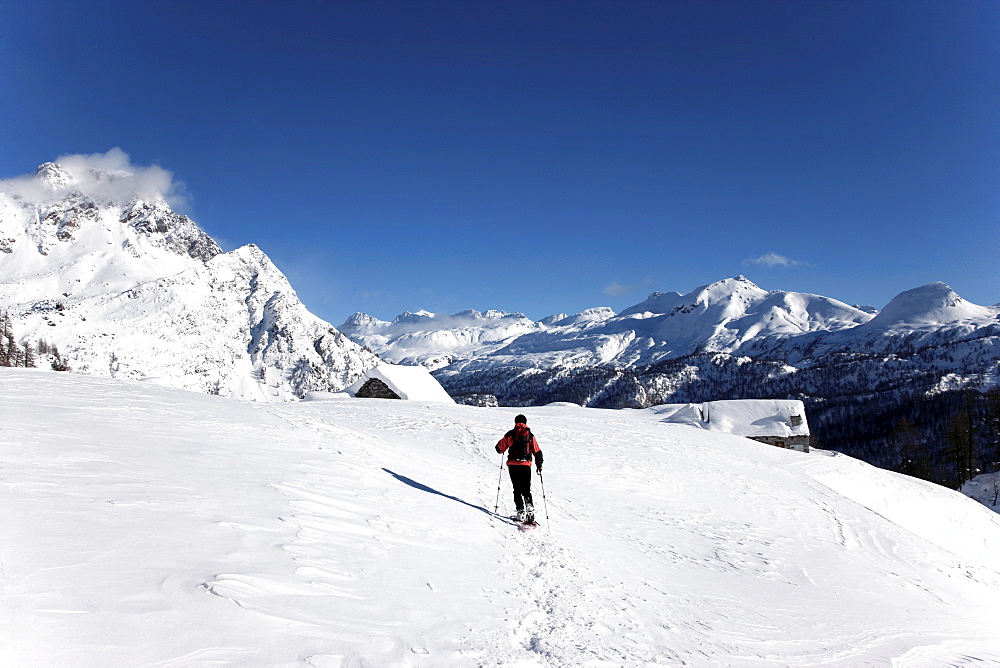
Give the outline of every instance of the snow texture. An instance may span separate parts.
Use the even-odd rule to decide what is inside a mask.
[[[561,666],[635,665],[754,666],[932,666],[1000,663],[1000,516],[958,493],[837,455],[796,453],[731,435],[665,423],[654,409],[612,411],[553,405],[525,411],[546,455],[544,490],[534,479],[541,529],[521,533],[510,523],[511,493],[493,446],[519,410],[378,399],[277,403],[241,402],[144,383],[36,370],[0,369],[0,495],[0,663],[12,666],[264,665]]]
[[[941,282],[937,282],[924,286],[906,291],[897,296],[877,315],[867,325],[867,329],[889,329],[895,327],[903,327],[911,330],[916,327],[958,321],[974,321],[996,319],[997,309],[975,305],[963,299],[947,285]]]

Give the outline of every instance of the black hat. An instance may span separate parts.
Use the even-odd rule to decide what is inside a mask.
[[[526,424],[527,420],[527,418],[522,414],[520,414],[516,416],[514,420],[516,424],[520,423],[522,424]]]

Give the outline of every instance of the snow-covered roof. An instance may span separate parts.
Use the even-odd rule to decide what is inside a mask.
[[[703,427],[702,413],[700,405],[694,404],[667,404],[657,406],[652,409],[654,413],[661,416],[662,421],[677,424],[688,424]]]
[[[422,366],[410,366],[387,364],[381,364],[369,370],[352,386],[347,391],[353,395],[369,380],[373,378],[379,379],[402,399],[406,400],[454,403],[454,401],[435,378],[431,374],[428,369]]]
[[[707,402],[702,407],[704,418],[710,430],[731,433],[743,436],[809,436],[809,430],[803,402],[799,400],[764,399],[766,400],[730,400]]]
[[[685,404],[657,406],[654,410],[665,422],[698,426],[704,429],[750,437],[771,436],[809,436],[809,430],[803,402],[799,400],[766,399],[762,400],[725,400],[706,402],[702,404]]]

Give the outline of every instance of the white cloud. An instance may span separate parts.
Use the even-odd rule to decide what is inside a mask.
[[[647,278],[635,284],[628,285],[613,281],[602,290],[603,294],[610,297],[622,296],[647,287],[652,283],[651,279]]]
[[[133,165],[129,157],[121,148],[115,147],[105,153],[61,155],[54,160],[68,176],[67,183],[57,187],[44,183],[32,173],[0,181],[0,191],[19,197],[27,201],[43,201],[63,196],[68,192],[76,191],[94,199],[118,201],[126,201],[133,198],[152,199],[164,199],[173,207],[184,207],[186,203],[183,185],[175,180],[171,172],[155,165],[149,166]]]
[[[620,296],[626,294],[632,290],[628,287],[617,282],[613,282],[603,289],[603,294],[610,296]]]
[[[768,252],[758,257],[745,260],[741,263],[745,266],[759,266],[772,269],[780,267],[783,268],[789,268],[805,264],[806,263],[772,252]]]

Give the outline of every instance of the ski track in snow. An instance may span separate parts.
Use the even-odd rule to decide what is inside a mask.
[[[479,657],[477,663],[502,665],[512,660],[523,650],[550,665],[579,665],[589,659],[630,661],[635,659],[617,651],[609,657],[600,657],[591,640],[622,631],[622,624],[611,619],[602,607],[592,600],[593,577],[583,572],[570,552],[542,533],[544,529],[522,532],[500,517],[492,517],[489,522],[499,533],[496,543],[502,543],[511,561],[499,573],[508,586],[497,588],[493,595],[518,601],[519,605],[506,616],[500,632],[491,627],[473,627],[463,642],[469,649],[464,652]],[[355,519],[364,511],[358,504],[332,501],[322,489],[341,490],[348,480],[363,474],[362,469],[342,462],[338,467],[345,470],[340,480],[329,480],[330,472],[312,471],[309,489],[284,485],[279,489],[294,499],[292,505],[297,512],[290,520],[299,527],[295,541],[285,547],[299,565],[297,572],[324,581],[331,577],[328,557],[309,549],[311,532],[327,532],[323,550],[333,544],[340,560],[346,550],[357,547],[357,533],[339,542],[330,538],[344,532],[344,524],[332,518]],[[478,458],[485,473],[487,461],[481,456],[484,443],[470,428],[439,418],[433,418],[426,423],[406,430],[417,440],[421,434],[451,429],[459,431],[456,441],[466,453]],[[350,444],[351,458],[360,459],[371,454],[365,446],[378,444],[357,431],[311,423],[309,427],[322,429],[336,442]],[[388,527],[378,518],[367,521],[372,531],[362,531],[360,536],[379,544],[377,529],[390,529],[395,543],[420,534],[399,526]],[[370,545],[364,549],[385,557],[384,550]],[[479,492],[484,504],[489,491],[485,485],[480,485]],[[332,578],[354,579],[349,573],[333,573]],[[431,653],[425,648],[412,648],[415,654]],[[428,580],[428,590],[435,591],[434,584]],[[364,637],[358,636],[352,641],[361,642]],[[655,660],[652,655],[642,661]]]
[[[992,627],[1000,614],[1000,573],[990,557],[1000,545],[1000,520],[964,497],[839,457],[790,453],[728,436],[659,423],[650,412],[549,407],[525,410],[546,454],[545,495],[537,475],[532,485],[540,528],[522,532],[507,517],[513,506],[503,459],[492,448],[518,411],[375,400],[348,400],[252,405],[146,385],[83,377],[0,369],[0,399],[18,419],[0,424],[0,565],[0,660],[8,665],[208,665],[413,666],[862,665],[935,666],[1000,662],[1000,634]]]

